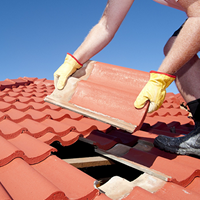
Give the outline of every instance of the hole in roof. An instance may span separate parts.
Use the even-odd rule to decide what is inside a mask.
[[[97,180],[104,182],[108,181],[108,180],[114,176],[119,176],[129,181],[132,181],[139,177],[139,176],[144,173],[136,169],[130,167],[124,164],[120,163],[116,161],[112,161],[112,163],[108,165],[107,164],[98,166],[96,166],[94,162],[94,166],[86,167],[76,167],[80,170]],[[103,159],[103,156],[95,152],[95,146],[92,145],[79,140],[73,144],[69,146],[62,146],[59,141],[58,143],[57,141],[52,143],[51,146],[55,147],[55,148],[59,151],[51,153],[58,157],[67,161],[67,159],[83,158],[98,157],[102,157]]]
[[[59,143],[61,142],[56,141],[51,144],[51,146],[55,147],[58,151],[57,152],[53,152],[53,154],[62,159],[76,158],[89,157],[97,156],[100,154],[98,154],[94,151],[95,147],[94,146],[78,140],[78,141],[73,144],[69,146],[61,146],[63,145]]]
[[[144,173],[140,171],[125,165],[117,162],[114,163],[116,164],[105,166],[99,166],[86,168],[82,168],[81,171],[82,171],[94,178],[98,180],[101,180],[103,183],[107,181],[111,178],[115,176],[118,176],[123,178],[129,181],[132,181],[139,177],[139,176]]]

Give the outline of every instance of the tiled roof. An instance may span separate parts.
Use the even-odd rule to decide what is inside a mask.
[[[155,137],[161,134],[176,137],[187,134],[193,129],[194,125],[193,120],[188,117],[188,112],[184,107],[180,108],[180,104],[185,105],[184,101],[179,94],[168,93],[162,107],[157,111],[147,115],[140,129],[136,130],[132,134],[110,125],[43,101],[46,96],[51,94],[54,90],[53,80],[24,77],[10,80],[0,81],[0,194],[0,199],[5,200],[17,200],[70,199],[92,199],[99,200],[112,198],[108,191],[101,192],[106,186],[106,190],[110,189],[117,195],[119,191],[115,191],[112,186],[119,181],[118,188],[125,184],[126,191],[116,197],[119,199],[186,199],[200,199],[200,193],[199,189],[200,183],[200,162],[199,158],[188,156],[181,156],[168,153],[155,148],[152,143]],[[122,179],[114,177],[106,183],[98,188],[94,185],[95,179],[61,159],[52,153],[58,150],[50,145],[55,141],[59,141],[62,146],[69,146],[77,142],[77,140],[81,140],[95,146],[96,152],[117,161],[143,172],[147,175],[143,181],[149,180],[151,189],[144,187],[141,181],[136,180],[132,182]],[[116,65],[112,69],[119,69]],[[124,67],[125,72],[130,70]],[[160,183],[156,186],[153,186],[155,183]],[[138,71],[138,76],[142,74]]]

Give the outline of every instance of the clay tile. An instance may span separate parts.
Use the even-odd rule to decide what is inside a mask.
[[[0,91],[0,97],[4,97],[9,94],[5,93],[7,92]]]
[[[155,125],[158,121],[157,117],[156,116],[152,117],[146,116],[145,121],[144,119],[144,123],[149,124],[151,126]]]
[[[26,93],[32,93],[36,91],[35,89],[31,88],[26,88],[22,90]]]
[[[6,119],[1,121],[0,122],[0,132],[1,136],[2,136],[7,139],[10,139],[15,137],[22,133],[27,131],[27,129],[23,126],[19,125],[21,124],[16,124],[16,123]]]
[[[32,200],[55,199],[65,199],[65,194],[57,187],[40,173],[33,169],[33,167],[28,164],[23,160],[19,158],[17,158],[12,161],[6,165],[0,168],[0,175],[1,183],[7,192],[8,190],[10,195],[13,199],[18,199],[20,200],[25,199]]]
[[[66,86],[64,90],[62,91],[55,90],[51,95],[46,97],[45,101],[51,102],[57,105],[60,105],[71,110],[73,110],[84,115],[103,122],[111,124],[112,126],[119,127],[128,131],[132,133],[134,131],[140,128],[145,117],[147,111],[148,103],[141,109],[136,109],[133,104],[134,101],[143,87],[144,87],[147,82],[149,78],[149,73],[141,71],[103,63],[92,61],[83,68],[72,76],[68,81]]]
[[[49,95],[53,92],[55,88],[48,88],[47,91],[48,95]]]
[[[3,112],[0,111],[0,121],[1,121],[7,118],[8,119],[10,119],[8,115]]]
[[[171,92],[167,92],[169,93],[166,93],[165,99],[168,99],[176,97],[175,96],[175,94]]]
[[[35,92],[38,93],[42,93],[47,92],[47,89],[45,88],[41,88],[43,89],[35,89]]]
[[[54,81],[52,80],[45,80],[44,83],[47,87],[53,87],[54,89]]]
[[[82,135],[87,135],[89,133],[93,130],[97,129],[97,127],[93,125],[82,123],[81,121],[77,121],[69,118],[65,118],[60,121],[64,124],[66,124],[72,127],[78,132],[84,134]]]
[[[177,116],[182,115],[182,113],[184,114],[183,115],[187,116],[188,114],[188,112],[187,111],[183,112],[181,112],[181,110],[175,109],[170,109],[169,111],[172,116]]]
[[[66,124],[59,122],[56,121],[51,119],[45,119],[45,120],[40,123],[40,124],[45,126],[48,127],[52,127],[50,128],[54,130],[52,132],[57,134],[61,136],[63,136],[67,134],[75,128],[71,125]]]
[[[180,104],[172,103],[171,106],[172,104],[173,108],[178,109],[180,108]]]
[[[16,93],[21,93],[19,92],[23,91],[23,89],[18,87],[19,88],[13,88],[12,91]]]
[[[4,112],[14,107],[13,106],[13,105],[9,103],[1,101],[0,102],[0,111]]]
[[[132,136],[131,134],[121,130],[117,129],[112,129],[112,130],[108,132],[108,134],[116,137],[120,139],[121,143],[128,146],[134,146],[138,141],[138,137],[134,136],[134,132]]]
[[[97,129],[101,131],[106,131],[109,127],[110,129],[111,125],[104,123],[100,121],[85,117],[84,117],[82,118],[81,118],[79,122],[83,123],[88,124],[91,126],[93,125],[97,127]]]
[[[158,112],[156,110],[155,112],[149,113],[147,113],[147,116],[150,117],[159,116]]]
[[[169,199],[172,195],[172,194],[180,198],[181,199],[186,199],[190,200],[190,199],[194,200],[198,200],[199,198],[199,193],[195,193],[197,192],[191,190],[187,187],[188,188],[185,188],[173,183],[166,183],[162,189],[157,191],[155,195],[161,199]]]
[[[44,107],[46,108],[44,109],[49,108],[53,110],[57,110],[58,111],[62,109],[62,108],[56,105],[50,104],[52,103],[45,102],[42,104],[48,107]]]
[[[44,161],[33,166],[35,170],[36,170],[44,177],[56,186],[62,191],[64,192],[68,199],[93,199],[97,196],[99,192],[98,190],[94,188],[94,183],[95,179],[91,177],[64,161],[60,159],[55,156],[50,156]],[[54,168],[53,173],[52,172],[52,168],[53,170]]]
[[[32,94],[36,97],[43,98],[48,95],[47,94],[46,92],[40,93],[33,92],[35,93]]]
[[[15,82],[9,79],[5,79],[7,80],[1,81],[0,80],[1,90],[7,88],[12,88],[14,86]]]
[[[14,83],[15,81],[15,86],[18,87],[20,85],[24,85],[29,84],[29,81],[25,79],[21,78],[17,78],[19,79],[11,79]]]
[[[38,79],[34,81],[35,82],[33,83],[38,85],[39,84],[43,84],[43,82],[47,79],[45,78],[41,79]]]
[[[121,143],[121,140],[118,138],[114,136],[106,134],[102,132],[96,130],[94,131],[90,134],[87,136],[85,137],[88,139],[94,142],[92,143],[97,146],[101,149],[107,150],[111,148],[118,143]]]
[[[139,141],[139,139],[147,141],[153,142],[156,137],[158,136],[157,132],[155,133],[154,134],[154,130],[158,130],[156,129],[152,129],[152,132],[148,132],[139,130],[133,133],[133,135],[137,137],[138,139]]]
[[[71,132],[66,135],[61,137],[61,141],[60,141],[63,146],[68,146],[73,144],[79,139],[80,135],[79,133],[71,131]]]
[[[33,106],[30,105],[25,103],[19,102],[18,101],[12,104],[12,106],[18,110],[23,111],[25,111],[32,108],[33,110]],[[1,103],[0,105],[1,107]]]
[[[39,162],[40,162],[46,158],[53,152],[57,151],[56,149],[48,145],[27,134],[20,134],[20,135],[14,138],[9,140],[9,142],[19,149],[24,152],[24,154],[23,159],[30,164],[35,164]],[[38,148],[35,148],[36,147]]]
[[[8,94],[8,92],[12,92],[13,90],[12,89],[7,87],[8,88],[6,88],[2,91]]]
[[[49,107],[48,105],[35,102],[29,102],[28,105],[33,107],[35,110],[42,111],[46,109],[46,108],[50,108]]]
[[[37,80],[38,78],[25,77],[22,78],[29,81],[29,82],[33,82]]]
[[[171,116],[170,112],[166,109],[164,108],[162,108],[157,111],[157,112],[159,116],[163,116],[163,117],[167,116]]]
[[[1,167],[7,164],[12,160],[17,157],[23,157],[24,155],[23,151],[22,151],[16,147],[11,143],[7,141],[7,140],[0,136],[0,145],[3,150],[4,151],[0,151],[0,167]]]
[[[35,101],[31,98],[26,97],[22,96],[19,96],[18,99],[21,103],[26,103],[26,104],[32,101]]]
[[[20,93],[12,92],[8,92],[9,96],[11,97],[15,97],[22,96]]]
[[[38,139],[48,144],[52,144],[53,142],[58,141],[63,145],[61,146],[68,146],[73,144],[79,139],[80,135],[79,133],[75,132],[71,131],[73,132],[69,132],[67,135],[63,136],[62,137],[54,133],[49,133],[51,132],[46,133],[46,134],[39,138]]]
[[[17,89],[20,89],[22,90],[27,87],[23,85],[20,86],[19,85]]]
[[[137,187],[134,187],[130,194],[123,199],[125,200],[138,199],[143,200],[147,200],[145,199],[152,200],[161,200],[160,198],[144,189],[140,188],[142,187],[135,186]]]
[[[180,124],[185,124],[190,123],[192,126],[194,123],[194,121],[192,119],[185,116],[179,115],[178,118],[175,116],[167,116],[162,118],[164,119],[160,118],[162,119],[159,119],[167,124],[170,123],[174,121],[178,121],[182,123]]]
[[[44,98],[36,97],[31,97],[31,101],[32,100],[37,103],[44,103]]]
[[[6,96],[2,99],[6,102],[9,103],[11,103],[11,104],[17,101],[17,98],[15,97]]]
[[[32,135],[37,138],[37,137],[41,137],[43,135],[48,132],[55,132],[52,127],[53,126],[48,126],[43,123],[39,122],[29,119],[26,119],[18,123],[21,126],[26,127],[27,131],[26,132],[31,135]]]
[[[26,86],[25,90],[26,89],[33,89],[37,88],[36,84],[32,83],[30,85]]]
[[[37,139],[43,142],[48,144],[52,144],[54,141],[58,141],[61,142],[61,137],[60,136],[56,134],[51,132],[48,132],[46,133],[42,136]]]
[[[63,113],[68,116],[70,117],[68,118],[77,119],[75,120],[79,120],[84,117],[83,116],[83,115],[76,113],[67,109],[60,109],[59,112]]]
[[[1,183],[0,184],[0,199],[5,200],[12,200],[10,196]]]
[[[170,103],[164,102],[162,105],[163,108],[169,108],[167,109],[172,108],[173,108],[173,107],[172,103]]]
[[[60,121],[67,117],[70,118],[68,117],[69,115],[63,113],[58,111],[52,110],[48,108],[42,111],[42,112],[47,115],[51,116],[51,118],[57,121]]]
[[[48,114],[44,114],[46,113],[42,112],[32,109],[28,109],[28,110],[24,112],[29,115],[30,115],[32,119],[38,121],[39,122],[44,121],[42,120],[52,117]]]
[[[20,94],[24,97],[30,98],[31,97],[35,95],[32,93],[21,92]]]
[[[146,152],[138,150],[134,148],[131,148],[128,153],[123,156],[123,158],[124,158],[150,168],[151,169],[158,171],[168,176],[168,180],[180,185],[184,187],[191,183],[194,177],[198,176],[200,175],[199,170],[197,171],[195,167],[195,165],[200,161],[192,158],[191,159],[187,156],[178,156],[175,154],[171,154],[153,147],[150,151]],[[185,159],[190,159],[186,161]]]
[[[31,116],[19,110],[17,110],[13,108],[9,110],[4,113],[7,114],[9,116],[9,120],[10,119],[16,123],[18,123],[23,120],[29,118],[30,120]]]
[[[41,90],[46,89],[46,87],[43,83],[39,83],[41,84],[35,84],[35,86],[38,87],[36,88]]]

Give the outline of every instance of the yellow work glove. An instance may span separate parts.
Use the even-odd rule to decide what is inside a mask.
[[[57,87],[57,89],[62,90],[64,87],[69,76],[73,74],[76,70],[82,67],[82,65],[75,57],[68,53],[67,54],[67,55],[63,64],[58,68],[54,74],[54,81],[57,77],[58,78]]]
[[[162,104],[165,98],[166,94],[166,88],[175,80],[175,76],[167,74],[154,71],[151,71],[150,74],[150,78],[149,80],[138,96],[135,102],[134,101],[134,106],[139,109],[140,108],[142,108],[149,99],[150,102],[148,112],[150,113],[158,109]]]

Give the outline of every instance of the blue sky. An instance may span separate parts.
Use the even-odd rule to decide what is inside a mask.
[[[32,0],[0,0],[0,24],[1,28],[0,35],[0,64],[1,70],[0,77],[0,81],[4,80],[7,78],[13,79],[26,76],[28,77],[46,78],[53,81],[53,73],[63,62],[67,52],[73,53],[84,39],[91,28],[97,23],[101,16],[108,0]],[[177,28],[185,21],[186,17],[185,13],[177,10],[157,3],[152,0],[135,0],[132,7],[114,38],[109,45],[98,54],[91,59],[94,60],[107,63],[145,71],[157,70],[164,57],[163,52],[163,47],[168,39]],[[167,91],[177,93],[174,82]]]

